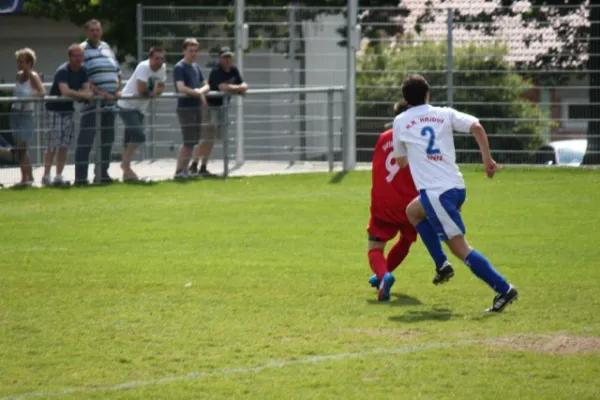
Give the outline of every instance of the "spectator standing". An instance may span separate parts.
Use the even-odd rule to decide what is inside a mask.
[[[175,66],[173,72],[175,86],[178,93],[186,94],[188,97],[178,99],[177,104],[177,114],[182,132],[183,140],[183,144],[179,151],[176,168],[175,179],[188,178],[188,164],[192,154],[195,145],[197,145],[201,137],[202,131],[201,127],[202,119],[202,108],[207,106],[205,95],[210,89],[204,78],[199,66],[196,62],[198,55],[199,45],[196,39],[188,38],[183,42],[183,59],[178,62]],[[206,152],[206,145],[202,150]]]
[[[87,38],[81,45],[84,51],[84,66],[87,71],[92,90],[95,95],[103,97],[100,115],[95,114],[95,101],[83,107],[81,122],[82,128],[77,140],[77,147],[75,155],[75,184],[80,185],[87,184],[89,158],[96,132],[96,118],[100,117],[101,135],[101,167],[100,176],[95,176],[95,183],[111,183],[112,180],[108,173],[110,162],[112,145],[114,141],[115,129],[116,102],[121,94],[121,72],[120,67],[110,46],[105,42],[101,40],[103,31],[101,23],[93,18],[84,25]]]
[[[140,62],[125,86],[122,93],[124,97],[118,101],[119,113],[125,125],[124,149],[123,150],[121,167],[123,172],[123,181],[133,181],[138,180],[137,176],[131,168],[131,162],[137,148],[145,141],[144,126],[144,114],[146,113],[150,99],[160,95],[164,92],[166,77],[166,66],[164,63],[165,55],[163,50],[159,48],[150,49],[148,59]],[[126,96],[139,96],[143,99],[127,99]]]
[[[35,106],[34,102],[30,101],[20,101],[12,103],[9,122],[14,141],[13,154],[20,165],[21,173],[21,181],[18,186],[31,186],[34,180],[33,178],[31,162],[28,152],[29,142],[33,138],[35,127],[35,118],[34,114]],[[38,73],[33,68],[36,61],[36,56],[34,51],[29,48],[24,48],[16,51],[17,67],[16,83],[13,92],[14,97],[19,98],[29,98],[37,96],[41,97],[45,95],[45,90]]]
[[[60,185],[67,184],[62,175],[66,161],[68,149],[72,142],[74,133],[74,108],[73,101],[46,102],[47,118],[47,130],[46,137],[47,149],[44,160],[44,174],[42,180],[42,185]],[[85,100],[89,102],[93,97],[88,78],[87,70],[83,65],[84,55],[83,50],[79,44],[72,44],[68,49],[68,61],[59,66],[54,76],[53,83],[50,91],[50,95],[70,98],[76,100]],[[51,168],[56,156],[56,175],[53,182],[51,178]]]
[[[213,98],[208,98],[210,121],[210,128],[203,143],[195,148],[193,161],[190,167],[190,174],[211,175],[207,168],[207,164],[214,145],[214,140],[218,140],[223,138],[228,128],[227,121],[228,116],[229,96],[225,101],[223,97],[217,97]],[[219,54],[219,61],[211,70],[209,76],[209,83],[210,91],[219,91],[232,94],[244,95],[248,88],[247,84],[244,82],[238,69],[233,63],[233,53],[229,47],[221,47]],[[197,168],[200,161],[200,169]]]

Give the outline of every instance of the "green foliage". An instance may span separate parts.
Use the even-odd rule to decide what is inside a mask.
[[[470,45],[454,49],[454,63],[456,70],[469,71],[455,74],[454,85],[469,89],[455,89],[453,101],[455,109],[475,115],[482,119],[490,138],[490,143],[493,150],[533,150],[541,144],[542,133],[549,128],[543,121],[541,107],[523,98],[528,90],[534,86],[519,75],[510,72],[505,58],[507,51],[504,46],[497,44],[488,46],[480,46]],[[429,42],[416,44],[409,41],[394,48],[371,48],[359,57],[357,65],[357,116],[362,117],[380,117],[393,118],[393,113],[390,104],[397,101],[402,97],[400,87],[405,76],[410,73],[422,73],[432,86],[431,103],[441,105],[446,103],[446,44]],[[359,127],[359,131],[380,132],[382,123],[376,118],[367,118],[366,123]],[[470,137],[457,136],[455,142],[458,149],[477,149],[477,143]],[[473,153],[474,158],[466,157],[461,162],[476,161],[480,155]],[[513,153],[511,161],[516,161]]]

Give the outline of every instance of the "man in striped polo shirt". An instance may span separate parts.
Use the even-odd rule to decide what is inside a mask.
[[[120,67],[113,52],[108,44],[101,40],[102,34],[102,26],[98,20],[92,19],[85,24],[85,30],[87,38],[81,45],[84,51],[84,65],[87,70],[90,84],[95,95],[104,97],[101,103],[100,121],[101,129],[101,176],[95,176],[95,183],[108,183],[113,182],[108,173],[111,155],[111,151],[115,136],[116,101],[121,97],[121,72]],[[81,125],[82,129],[77,141],[77,147],[75,155],[75,185],[84,185],[88,183],[89,156],[93,145],[96,132],[96,123],[95,102],[85,104],[82,110]]]

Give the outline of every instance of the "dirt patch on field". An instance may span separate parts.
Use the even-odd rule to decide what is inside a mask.
[[[600,352],[600,337],[592,337],[565,335],[530,335],[524,336],[494,340],[489,342],[490,344],[510,348],[514,350],[540,352],[540,353],[563,354],[583,353]]]
[[[412,337],[422,335],[422,332],[415,331],[411,330],[391,329],[379,328],[381,329],[372,329],[359,328],[355,329],[352,329],[351,332],[364,335],[371,336],[377,336],[400,337]]]

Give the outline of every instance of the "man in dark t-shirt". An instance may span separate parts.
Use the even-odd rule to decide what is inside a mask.
[[[173,76],[176,92],[188,95],[185,97],[179,98],[177,104],[177,114],[181,127],[183,139],[183,144],[179,151],[176,168],[175,179],[184,179],[188,177],[188,164],[194,148],[202,138],[202,108],[206,106],[206,100],[204,95],[210,90],[196,61],[198,57],[199,45],[196,39],[189,38],[184,41],[183,48],[183,59],[176,64],[173,70]],[[200,147],[205,153],[209,154],[212,147],[207,150],[207,145],[203,142]]]
[[[198,145],[194,152],[193,162],[190,167],[190,174],[210,175],[207,169],[207,164],[208,158],[212,149],[214,140],[223,139],[228,128],[228,114],[227,112],[230,99],[228,95],[227,97],[209,98],[207,100],[209,108],[210,118],[209,129],[212,134],[212,138],[207,138],[206,142],[210,148],[207,152]],[[219,54],[219,61],[210,72],[208,82],[210,87],[210,91],[219,91],[232,94],[244,95],[248,88],[247,84],[244,82],[238,69],[233,63],[233,54],[229,47],[221,47]],[[198,165],[201,160],[200,170]]]
[[[68,55],[69,61],[61,65],[56,71],[50,92],[50,96],[59,96],[71,98],[72,100],[46,102],[47,118],[46,141],[47,149],[44,160],[44,174],[42,178],[42,185],[48,185],[52,184],[59,185],[68,183],[63,179],[62,174],[66,160],[68,148],[71,144],[74,134],[74,125],[73,121],[74,113],[73,100],[83,100],[88,101],[93,98],[93,93],[90,87],[87,70],[82,64],[84,59],[84,53],[79,44],[73,44],[68,49]],[[50,175],[55,155],[56,153],[56,176],[52,182]]]

